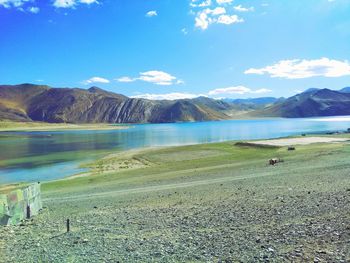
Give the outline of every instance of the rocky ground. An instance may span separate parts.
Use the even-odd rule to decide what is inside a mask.
[[[0,234],[2,243],[0,261],[7,262],[350,262],[350,146],[346,144],[319,146],[301,146],[292,154],[283,149],[253,149],[235,147],[228,143],[208,146],[190,146],[167,150],[154,150],[141,156],[155,165],[134,170],[93,178],[89,177],[76,179],[44,186],[44,209],[40,215],[18,226],[0,227]],[[273,154],[286,160],[276,166],[266,166],[266,159]],[[71,220],[71,231],[66,233],[66,218]],[[186,161],[186,152],[191,152],[192,160]],[[249,159],[241,158],[249,152]],[[168,160],[165,165],[161,160]]]

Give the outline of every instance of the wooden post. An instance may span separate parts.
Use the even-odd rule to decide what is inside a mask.
[[[27,204],[26,211],[26,218],[29,219],[30,219],[31,216],[30,205]]]
[[[66,222],[67,229],[67,233],[70,232],[70,221],[68,218]]]

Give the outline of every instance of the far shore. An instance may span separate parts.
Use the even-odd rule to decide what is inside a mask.
[[[50,131],[73,130],[86,130],[90,131],[97,130],[114,130],[127,129],[132,127],[126,124],[121,125],[117,124],[102,123],[84,124],[60,123],[33,122],[18,122],[4,121],[0,121],[0,132],[21,131]]]

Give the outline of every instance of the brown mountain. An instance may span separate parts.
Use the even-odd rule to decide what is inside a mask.
[[[234,118],[231,116],[250,117],[284,117],[288,118],[322,116],[350,115],[350,92],[338,91],[326,89],[311,89],[286,99],[277,99],[265,98],[233,101],[223,100],[216,100],[205,97],[200,97],[193,99],[171,100],[153,100],[129,98],[123,95],[103,90],[97,87],[93,87],[87,90],[76,88],[52,88],[44,85],[23,84],[19,85],[6,85],[0,86],[0,119],[24,121],[64,122],[71,123],[153,123],[195,121],[220,120]]]
[[[278,102],[261,110],[251,113],[255,116],[274,117],[285,117],[289,118],[306,117],[325,116],[329,116],[350,115],[350,93],[340,91],[336,91],[328,89],[310,89],[305,92],[298,94],[280,102]]]
[[[65,122],[72,123],[97,123],[101,122],[114,123],[151,123],[214,120],[227,119],[230,117],[223,112],[230,109],[231,105],[227,103],[207,98],[188,99],[171,101],[166,100],[160,101],[154,101],[150,100],[129,98],[123,95],[110,92],[94,87],[87,90],[75,88],[52,88],[47,86],[43,86],[28,84],[5,86],[0,86],[0,119],[24,121]]]

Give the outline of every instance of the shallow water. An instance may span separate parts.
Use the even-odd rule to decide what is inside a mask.
[[[274,138],[305,133],[312,133],[332,131],[344,131],[350,127],[350,116],[337,117],[294,119],[273,119],[241,120],[162,124],[147,124],[133,125],[131,129],[102,131],[73,131],[41,132],[0,132],[0,183],[6,183],[24,181],[41,181],[59,179],[85,170],[79,167],[79,163],[96,157],[96,153],[110,151],[121,151],[129,149],[134,149],[152,146],[170,146],[234,140],[241,140]]]

